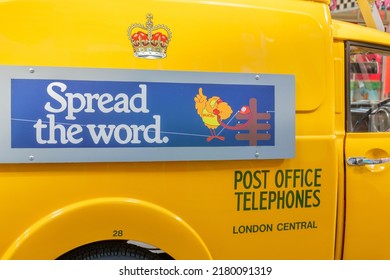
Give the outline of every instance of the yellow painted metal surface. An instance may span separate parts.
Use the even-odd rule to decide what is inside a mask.
[[[107,236],[107,230],[111,230],[111,234],[123,238],[130,237],[134,240],[142,240],[151,244],[159,243],[166,251],[177,252],[177,257],[183,259],[191,257],[179,248],[191,248],[191,256],[202,259],[207,259],[211,257],[205,245],[193,229],[182,220],[166,210],[156,205],[142,201],[126,198],[117,198],[105,197],[78,202],[57,210],[44,217],[26,230],[9,248],[3,257],[7,259],[19,259],[32,258],[49,259],[59,256],[68,249],[69,244],[63,240],[65,235],[71,240],[70,244],[88,244],[92,240],[98,240],[103,236]],[[35,248],[46,248],[50,239],[50,249],[37,252]],[[174,236],[181,236],[174,242],[170,239]],[[154,222],[146,224],[145,220]],[[163,236],[155,234],[159,231]]]
[[[335,250],[335,259],[340,260],[343,256],[344,234],[345,201],[344,198],[345,197],[344,180],[345,176],[344,171],[344,158],[345,120],[345,94],[344,69],[345,65],[344,50],[344,42],[342,41],[335,40],[333,48],[334,58],[334,67],[335,71],[334,75],[335,79],[335,89],[334,93],[335,99],[335,131],[338,154],[337,158],[338,166],[337,174],[338,172],[337,204],[336,227]]]
[[[345,163],[345,169],[341,172],[344,182],[339,182],[345,186],[339,190],[340,198],[344,199],[339,204],[339,210],[345,214],[345,223],[339,227],[338,234],[343,235],[342,242],[342,250],[338,250],[343,259],[389,259],[389,251],[390,245],[387,234],[389,227],[385,221],[389,211],[388,200],[390,193],[388,186],[390,177],[388,164],[383,164],[359,166],[352,166]],[[365,157],[369,159],[389,158],[388,132],[368,132],[364,133],[354,132],[345,133],[344,145],[344,160],[354,157]],[[376,30],[362,29],[355,25],[335,21],[333,24],[335,32],[335,36],[339,42],[346,40],[365,44],[374,50],[379,47],[379,52],[388,55],[389,51],[390,35]],[[384,86],[389,72],[384,72],[380,81]],[[346,83],[350,83],[350,78],[346,76]],[[347,101],[350,97],[346,92]],[[341,116],[342,120],[346,116]],[[337,239],[341,242],[341,237]]]
[[[343,222],[336,211],[343,199],[339,187],[343,180],[342,166],[343,118],[334,114],[344,106],[334,93],[342,87],[342,81],[333,79],[335,74],[340,75],[342,58],[335,62],[332,31],[341,39],[350,36],[360,37],[356,32],[348,33],[355,28],[331,22],[327,1],[279,1],[257,0],[231,1],[130,1],[120,0],[95,2],[90,0],[48,1],[0,1],[0,17],[3,23],[0,29],[0,65],[156,70],[295,75],[296,82],[296,149],[294,158],[274,160],[111,163],[0,164],[0,256],[4,259],[53,259],[74,248],[91,242],[115,239],[135,240],[154,245],[177,259],[332,259],[340,255],[340,244],[336,246],[336,217],[339,237]],[[146,60],[134,57],[127,33],[128,27],[136,22],[145,23],[147,13],[152,13],[154,22],[169,26],[173,36],[164,59]],[[375,41],[378,34],[367,35],[367,40]],[[114,236],[120,230],[122,236]]]
[[[390,243],[388,239],[388,234],[390,227],[386,217],[390,210],[388,201],[390,196],[390,192],[388,182],[390,177],[389,164],[377,164],[379,165],[353,166],[346,166],[346,198],[348,205],[346,216],[345,244],[344,255],[344,259],[389,259],[389,255]],[[371,159],[389,157],[390,151],[388,133],[363,134],[359,133],[351,134],[347,134],[346,147],[346,158],[359,156],[363,156]]]
[[[381,44],[385,46],[388,46],[389,35],[388,33],[373,29],[369,28],[362,28],[360,25],[339,21],[333,19],[332,24],[335,39],[346,41],[346,40],[363,42],[377,44]]]
[[[373,2],[375,1],[365,0],[357,0],[357,3],[359,6],[360,11],[363,17],[367,27],[368,27],[384,31],[384,28],[382,20],[375,3]]]

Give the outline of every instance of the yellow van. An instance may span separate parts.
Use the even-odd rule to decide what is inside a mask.
[[[48,1],[40,0],[28,1],[10,0],[0,2],[0,179],[0,255],[2,259],[350,259],[390,259],[390,248],[388,215],[390,211],[390,133],[390,35],[384,32],[332,19],[328,0],[305,1],[301,0],[130,1],[126,0],[94,1],[88,0]]]

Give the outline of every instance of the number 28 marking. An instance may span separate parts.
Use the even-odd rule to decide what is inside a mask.
[[[115,237],[119,237],[123,236],[124,233],[123,230],[113,230],[112,236]]]

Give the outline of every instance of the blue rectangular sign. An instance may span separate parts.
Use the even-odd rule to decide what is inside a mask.
[[[111,70],[95,69],[77,69],[81,74],[72,75],[69,68],[39,68],[40,72],[30,71],[29,75],[23,72],[23,68],[16,67],[16,74],[6,81],[10,104],[9,149],[5,148],[5,154],[23,151],[29,151],[29,161],[48,162],[77,161],[132,161],[250,159],[255,158],[287,158],[295,155],[295,108],[290,106],[295,104],[295,88],[294,77],[287,75],[266,75],[261,77],[248,74],[199,73],[189,72]],[[58,151],[57,155],[45,155],[47,150]],[[95,157],[96,149],[105,152]],[[283,145],[289,149],[276,150]],[[153,148],[153,156],[148,152]],[[84,158],[80,157],[80,150]]]
[[[274,124],[275,119],[274,86],[202,84],[159,83],[145,82],[74,81],[70,80],[46,80],[12,79],[11,87],[12,148],[62,148],[75,147],[79,148],[102,147],[200,147],[223,146],[273,146],[275,137]]]

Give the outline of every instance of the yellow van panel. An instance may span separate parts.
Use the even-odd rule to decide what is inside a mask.
[[[0,59],[2,65],[43,66],[62,66],[159,70],[164,69],[186,71],[269,73],[295,74],[298,82],[297,95],[297,111],[309,111],[319,107],[324,98],[327,80],[322,72],[330,73],[331,69],[328,64],[330,57],[330,29],[328,23],[324,21],[324,14],[328,12],[325,5],[311,4],[305,1],[278,1],[271,5],[265,1],[245,1],[237,3],[222,1],[144,1],[141,6],[132,1],[105,1],[97,5],[92,1],[70,1],[9,1],[0,3],[2,18],[7,24],[1,27],[2,48]],[[134,59],[127,33],[128,27],[135,23],[145,24],[147,13],[153,13],[154,23],[167,25],[172,32],[172,39],[167,52],[167,59],[155,61]],[[311,62],[309,68],[302,61]],[[315,90],[315,94],[303,94]]]
[[[6,66],[35,66],[209,72],[218,73],[287,74],[296,77],[296,142],[294,158],[238,161],[204,161],[117,163],[0,164],[0,227],[5,230],[0,231],[0,257],[7,259],[53,259],[73,248],[92,242],[119,238],[140,241],[159,247],[176,259],[334,259],[334,249],[337,184],[338,180],[336,159],[338,155],[333,120],[334,103],[332,74],[334,70],[331,49],[332,43],[329,11],[325,1],[279,1],[257,0],[229,1],[132,1],[118,0],[97,2],[92,0],[42,1],[4,1],[0,3],[0,17],[5,23],[0,28],[0,64]],[[129,26],[135,23],[145,24],[147,13],[153,14],[154,23],[167,25],[173,34],[164,59],[144,60],[135,57],[127,34]],[[124,234],[118,238],[112,234],[120,229]]]

